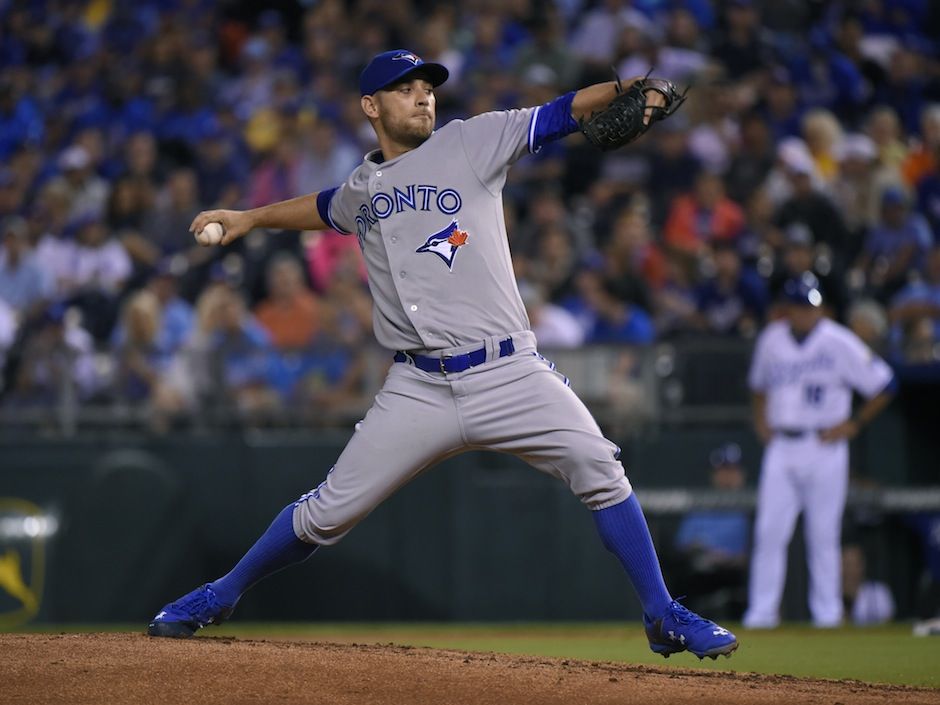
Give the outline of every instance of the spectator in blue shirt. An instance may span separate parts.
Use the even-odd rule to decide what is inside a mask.
[[[818,27],[810,32],[810,52],[791,62],[794,78],[799,85],[802,99],[809,105],[826,107],[838,115],[840,119],[854,125],[867,98],[868,88],[857,66],[834,46],[828,31]]]
[[[51,294],[51,283],[29,247],[27,223],[21,218],[13,216],[4,220],[0,226],[0,298],[21,317],[26,317],[36,308],[42,306]]]
[[[277,68],[290,70],[296,76],[300,76],[303,70],[303,56],[298,47],[287,42],[284,19],[279,11],[275,9],[267,9],[258,14],[257,23],[261,36],[265,41],[269,49],[273,66]]]
[[[506,75],[506,71],[513,64],[513,51],[507,37],[507,24],[499,11],[485,10],[475,15],[473,23],[473,45],[467,50],[464,71],[465,77],[473,87],[495,80],[500,76]],[[508,77],[503,86],[504,90],[511,86]]]
[[[743,266],[734,241],[716,240],[713,245],[715,273],[698,286],[695,293],[698,313],[698,321],[700,328],[708,332],[723,335],[731,334],[749,336],[754,334],[764,319],[768,301],[768,296],[765,283],[754,269]]]
[[[908,362],[930,361],[934,359],[934,346],[940,339],[940,245],[935,245],[928,255],[924,279],[912,282],[902,289],[893,300],[889,313],[891,323],[890,342],[895,356]]]
[[[196,147],[198,158],[196,165],[196,171],[198,179],[198,189],[202,202],[211,208],[232,208],[237,206],[244,192],[250,170],[246,160],[242,159],[234,144],[239,137],[226,131],[219,125],[214,125]]]
[[[91,337],[62,304],[52,304],[31,321],[31,335],[25,337],[22,350],[16,355],[16,359],[5,371],[9,385],[4,391],[4,404],[17,409],[50,407],[60,401],[63,394],[75,394],[79,401],[87,400],[97,391],[100,381],[94,358],[94,345]]]
[[[782,66],[774,66],[769,72],[763,92],[763,112],[772,131],[775,141],[779,142],[788,137],[798,137],[801,133],[802,108],[796,86],[788,69]]]
[[[125,301],[121,314],[122,340],[116,347],[118,372],[115,387],[116,396],[120,401],[134,405],[146,404],[157,391],[162,376],[168,371],[173,356],[160,339],[162,328],[160,303],[153,293],[145,289],[137,292]]]
[[[575,294],[565,299],[561,304],[578,319],[586,333],[586,343],[623,343],[643,345],[653,343],[655,332],[649,312],[635,303],[619,297],[612,281],[605,279],[603,272],[603,260],[598,256],[588,260],[588,265],[575,278]]]
[[[750,522],[745,512],[738,510],[710,510],[691,512],[684,517],[674,543],[680,550],[701,552],[707,555],[704,564],[730,563],[740,567],[747,561]],[[712,451],[709,457],[711,469],[710,483],[713,489],[735,493],[744,487],[745,473],[741,463],[741,449],[736,443],[728,443]]]
[[[864,273],[868,282],[877,298],[887,300],[907,283],[910,272],[922,270],[926,254],[932,243],[930,230],[926,220],[921,214],[911,211],[908,196],[900,187],[892,187],[885,190],[882,196],[882,218],[869,233],[862,253],[855,266]]]
[[[200,211],[202,204],[199,193],[197,176],[193,170],[188,168],[179,168],[170,173],[165,189],[158,195],[154,209],[145,220],[144,232],[151,242],[159,248],[162,255],[185,254],[190,250],[196,248],[189,226],[196,214]]]
[[[18,96],[12,81],[3,80],[0,84],[0,161],[4,161],[17,149],[22,145],[29,142],[37,143],[42,139],[44,131],[44,120],[41,112],[30,96]]]
[[[176,104],[165,113],[156,130],[162,142],[181,142],[193,148],[215,128],[215,116],[206,101],[208,96],[204,86],[192,78],[182,82],[177,92]]]
[[[657,125],[660,129],[651,133],[647,138],[655,156],[649,160],[649,171],[646,183],[646,189],[651,200],[652,219],[655,224],[665,223],[670,205],[676,197],[692,191],[696,181],[702,170],[702,163],[692,152],[689,141],[691,125],[687,116],[680,112],[672,116],[670,120]]]
[[[181,349],[193,331],[195,323],[195,316],[191,305],[178,295],[177,269],[182,270],[186,263],[180,258],[162,261],[143,290],[152,294],[159,309],[158,318],[159,324],[154,335],[153,347],[162,353],[172,355]],[[116,348],[122,346],[127,339],[128,333],[123,317],[116,326],[110,343]]]
[[[272,348],[266,332],[248,312],[241,293],[227,282],[217,281],[206,287],[197,301],[197,322],[185,345],[177,351],[161,380],[165,392],[157,402],[158,410],[171,416],[185,409],[193,412],[203,409],[214,411],[234,410],[240,418],[251,420],[262,418],[278,409],[279,402],[272,386]]]
[[[676,564],[674,571],[680,580],[678,589],[698,599],[713,599],[733,617],[740,617],[744,607],[750,533],[750,518],[743,509],[705,509],[688,512],[680,524],[674,542]],[[734,443],[728,443],[713,450],[709,457],[711,469],[710,484],[713,490],[730,495],[742,491],[746,479],[740,447]]]

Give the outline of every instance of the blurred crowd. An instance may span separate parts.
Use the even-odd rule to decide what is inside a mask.
[[[357,74],[374,53],[403,46],[448,67],[452,78],[438,90],[438,124],[494,109],[540,104],[564,92],[610,78],[657,74],[691,87],[687,104],[632,147],[602,155],[577,135],[520,161],[505,189],[506,218],[520,288],[541,346],[551,348],[596,343],[644,344],[689,336],[750,337],[775,313],[775,297],[789,275],[814,270],[832,316],[847,323],[902,370],[929,376],[940,362],[940,4],[923,0],[468,0],[446,4],[416,0],[306,0],[265,4],[196,0],[0,0],[0,406],[15,410],[47,407],[67,392],[84,403],[146,409],[164,424],[184,413],[221,407],[252,413],[340,411],[360,405],[367,373],[363,352],[372,343],[370,298],[357,242],[334,233],[255,232],[228,249],[196,247],[188,228],[194,215],[205,208],[249,208],[340,184],[375,142],[359,106]]]

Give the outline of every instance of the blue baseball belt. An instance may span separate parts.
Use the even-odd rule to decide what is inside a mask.
[[[486,347],[484,346],[478,349],[465,353],[453,355],[443,355],[439,357],[433,357],[413,354],[403,351],[397,351],[394,356],[394,362],[399,363],[409,363],[426,372],[448,374],[458,373],[482,364],[486,361]],[[514,354],[515,348],[511,337],[499,341],[499,358],[507,357]]]

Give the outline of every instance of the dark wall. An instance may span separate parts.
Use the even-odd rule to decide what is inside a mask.
[[[562,485],[505,456],[469,454],[447,461],[398,493],[351,533],[338,547],[322,550],[305,564],[273,577],[253,590],[239,607],[240,617],[262,619],[536,619],[558,614],[580,619],[630,615],[634,607],[629,585],[616,562],[597,542],[590,515]],[[50,541],[41,620],[52,621],[144,620],[170,598],[228,570],[281,507],[321,481],[343,445],[341,441],[253,444],[235,436],[215,439],[140,443],[28,443],[0,448],[0,495],[27,499],[59,517],[59,532]]]
[[[238,608],[242,619],[347,620],[420,619],[439,620],[636,619],[641,615],[633,591],[616,560],[599,545],[589,513],[562,485],[509,456],[474,452],[442,463],[392,497],[336,547],[321,550],[305,564],[277,575],[251,590]],[[47,542],[47,567],[40,619],[49,622],[144,621],[168,600],[227,571],[282,507],[321,481],[343,447],[345,435],[232,435],[191,438],[5,442],[0,448],[0,496],[27,499],[59,519],[59,532]],[[622,444],[629,477],[637,487],[705,486],[707,451],[726,440],[741,441],[752,482],[756,481],[760,450],[746,428],[726,432],[670,431]],[[805,572],[800,554],[793,552],[786,616],[804,618]],[[677,518],[651,516],[651,528],[659,546],[666,548]],[[902,561],[900,581],[914,570],[904,535],[898,533],[902,550],[892,551],[891,561]]]

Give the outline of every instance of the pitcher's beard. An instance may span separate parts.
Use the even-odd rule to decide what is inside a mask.
[[[427,140],[431,135],[433,130],[431,128],[426,130],[410,130],[403,132],[399,140],[400,143],[412,148],[417,148]]]
[[[397,143],[412,149],[418,147],[426,141],[431,135],[434,127],[433,122],[426,123],[398,125],[386,130],[386,134]]]

